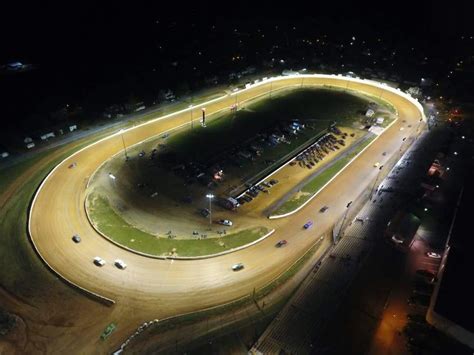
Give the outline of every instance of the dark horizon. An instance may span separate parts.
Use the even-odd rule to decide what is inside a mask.
[[[255,65],[260,72],[263,68],[261,63],[275,55],[289,59],[284,65],[272,66],[274,72],[279,74],[284,69],[299,69],[304,66],[316,71],[322,65],[337,68],[334,72],[345,72],[344,65],[364,59],[366,67],[399,73],[402,77],[412,81],[419,77],[444,77],[444,70],[438,63],[449,65],[472,48],[471,42],[465,47],[459,44],[462,36],[469,36],[468,12],[454,7],[444,8],[430,5],[426,2],[410,4],[411,13],[401,6],[390,10],[360,4],[356,9],[338,4],[318,3],[303,5],[295,3],[286,7],[250,6],[240,3],[234,7],[213,9],[212,3],[203,3],[184,12],[177,3],[170,7],[132,5],[112,8],[105,5],[24,5],[26,9],[5,9],[6,20],[1,23],[3,38],[0,65],[18,61],[35,66],[31,71],[1,76],[0,89],[4,92],[3,113],[10,119],[5,119],[4,127],[16,136],[56,123],[50,114],[66,105],[85,107],[84,119],[90,121],[101,115],[107,106],[128,101],[145,101],[148,105],[155,101],[160,91],[170,88],[178,92],[179,96],[206,87],[205,80],[217,74],[219,83],[225,83],[228,73]],[[390,56],[395,47],[400,54],[384,64],[378,59],[372,63],[369,57],[361,59],[360,52],[365,48],[377,49],[379,58]],[[315,40],[324,35],[333,48],[319,51],[312,45],[302,49],[301,39]],[[354,35],[359,53],[338,47],[340,43],[349,43]],[[433,58],[427,67],[417,68],[414,63],[423,56]],[[243,55],[245,59],[234,63],[229,59],[235,55]],[[412,57],[410,48],[416,48],[415,53],[419,58]],[[279,45],[279,49],[270,54],[273,45]]]

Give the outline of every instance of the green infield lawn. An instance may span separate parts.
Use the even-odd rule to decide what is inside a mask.
[[[107,199],[101,196],[93,194],[89,195],[89,216],[100,231],[112,240],[119,244],[142,253],[159,256],[164,256],[169,255],[174,250],[178,256],[201,256],[214,254],[235,248],[252,242],[263,236],[269,232],[266,228],[261,227],[246,230],[216,238],[194,239],[190,240],[176,239],[155,236],[144,232],[129,224],[113,210]]]

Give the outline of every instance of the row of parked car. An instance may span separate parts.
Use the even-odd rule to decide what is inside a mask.
[[[317,142],[306,149],[297,156],[295,161],[291,162],[290,165],[295,165],[297,164],[301,167],[310,169],[318,163],[324,159],[325,155],[331,151],[335,151],[340,149],[339,145],[344,146],[345,144],[344,140],[346,136],[342,136],[343,139],[338,139],[332,134],[327,134],[317,141]]]
[[[259,195],[260,192],[267,193],[269,193],[268,189],[277,184],[279,181],[275,179],[272,179],[267,182],[263,182],[257,185],[251,186],[247,190],[244,195],[243,195],[237,199],[240,205],[250,202]]]

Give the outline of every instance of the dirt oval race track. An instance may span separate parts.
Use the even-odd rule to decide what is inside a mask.
[[[377,173],[373,162],[387,160],[390,155],[398,153],[403,138],[415,132],[418,122],[424,117],[420,105],[400,92],[373,82],[326,75],[302,75],[298,76],[274,78],[235,93],[194,107],[194,117],[200,117],[201,107],[205,107],[207,114],[229,109],[231,105],[267,94],[270,89],[277,90],[285,88],[329,85],[380,97],[391,103],[398,111],[399,119],[388,129],[310,203],[295,215],[269,222],[276,231],[272,236],[249,248],[230,254],[205,260],[182,261],[162,260],[144,257],[120,248],[99,235],[89,223],[84,208],[88,179],[104,161],[123,149],[120,133],[116,133],[81,150],[65,160],[50,173],[39,188],[31,206],[29,218],[29,231],[31,239],[39,255],[59,276],[83,289],[118,303],[123,302],[130,306],[142,309],[150,317],[142,321],[174,315],[224,303],[248,294],[256,287],[261,287],[276,277],[286,269],[312,245],[342,214],[348,201],[355,199]],[[186,110],[153,120],[123,132],[127,146],[135,144],[169,129],[188,124],[190,119],[190,111]],[[119,270],[113,264],[114,259],[123,259],[129,266],[124,270]],[[102,267],[95,266],[92,261],[95,256],[101,256],[108,263]],[[245,268],[238,272],[233,272],[230,267],[237,262],[244,262]],[[316,222],[311,230],[302,230],[302,225],[310,219]],[[275,243],[281,239],[288,239],[288,245],[284,248],[275,248]],[[79,234],[82,240],[79,244],[72,243],[71,236]],[[331,208],[323,215],[316,212],[325,204]],[[74,162],[78,165],[74,169],[67,168]],[[387,151],[387,158],[381,155]]]

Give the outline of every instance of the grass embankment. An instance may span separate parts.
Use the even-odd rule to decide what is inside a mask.
[[[15,192],[14,197],[9,199],[2,208],[0,212],[0,233],[2,245],[0,249],[0,284],[7,289],[18,294],[30,294],[36,290],[52,287],[57,283],[56,278],[51,273],[41,273],[37,270],[44,269],[41,261],[36,255],[30,245],[27,233],[27,221],[29,204],[38,186],[51,169],[62,160],[90,142],[82,143],[60,154],[56,153],[62,149],[60,148],[39,154],[33,158],[0,171],[0,188],[2,192],[6,191],[13,182],[24,174],[35,164],[44,159],[48,162],[28,176]],[[50,155],[53,156],[58,155],[52,159],[48,160]]]
[[[142,231],[129,224],[120,216],[115,212],[105,197],[96,194],[92,194],[88,196],[89,206],[89,215],[93,222],[100,231],[114,241],[119,244],[142,253],[159,256],[169,255],[174,249],[178,256],[198,256],[209,255],[233,249],[252,242],[268,233],[268,229],[261,227],[246,230],[216,238],[184,240],[171,239],[163,237],[159,237]]]
[[[306,184],[302,188],[300,193],[297,193],[279,207],[272,215],[280,215],[294,211],[297,208],[307,201],[313,196],[332,178],[341,170],[361,151],[376,137],[372,136],[359,144],[353,151],[337,160],[330,166],[326,168],[319,174]]]

